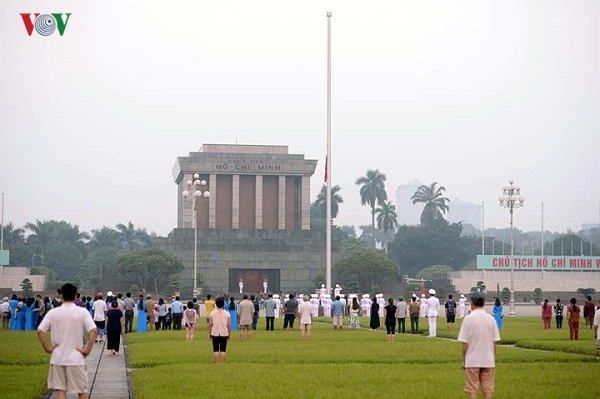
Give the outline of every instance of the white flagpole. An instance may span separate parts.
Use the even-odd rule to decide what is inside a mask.
[[[0,237],[0,250],[3,250],[4,238],[4,193],[2,193],[1,197],[2,201],[1,206],[1,218],[0,222],[1,226]]]
[[[332,161],[331,154],[331,21],[332,13],[327,11],[327,96],[327,155],[326,170],[327,174],[326,207],[326,288],[328,293],[331,293],[332,286],[331,279],[331,179],[332,181],[331,168]]]
[[[484,223],[484,203],[482,200],[481,215],[481,223],[482,241],[482,255],[485,255],[485,242]]]

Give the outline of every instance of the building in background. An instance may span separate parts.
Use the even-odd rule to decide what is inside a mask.
[[[447,219],[449,223],[458,223],[460,222],[464,225],[469,224],[478,229],[481,229],[481,204],[462,201],[458,199],[454,199],[449,202],[449,211],[447,215]]]
[[[416,225],[420,224],[420,218],[424,204],[413,204],[411,198],[417,190],[423,183],[417,180],[414,180],[408,184],[398,185],[396,189],[396,209],[398,217],[397,219],[399,225]]]

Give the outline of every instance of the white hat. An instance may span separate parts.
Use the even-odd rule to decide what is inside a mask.
[[[433,288],[429,290],[429,294],[432,295],[436,295],[436,292]]]
[[[280,298],[278,294],[274,294],[273,297],[273,299],[279,299]]]
[[[425,297],[425,294],[421,294],[421,297]]]
[[[336,284],[336,288],[340,288],[339,284]]]
[[[463,298],[464,298],[464,294],[460,294],[460,297]]]
[[[321,284],[321,288],[325,288],[325,284]]]
[[[318,297],[317,294],[311,294],[311,298],[317,298]]]
[[[113,295],[112,291],[108,291],[107,294],[107,296],[113,296]]]

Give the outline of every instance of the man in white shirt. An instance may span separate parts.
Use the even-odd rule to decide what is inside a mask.
[[[476,399],[479,388],[481,388],[485,399],[491,399],[494,391],[495,363],[496,344],[500,339],[499,332],[494,318],[485,312],[484,308],[485,300],[483,293],[479,292],[473,292],[470,297],[472,312],[466,316],[461,326],[458,338],[458,341],[462,342],[463,364],[465,371],[465,392],[469,393],[471,399]]]
[[[2,304],[0,304],[0,315],[2,322],[2,329],[6,331],[9,327],[10,319],[10,306],[8,297],[4,297],[3,300]]]
[[[437,333],[437,320],[439,313],[440,304],[439,300],[436,296],[436,292],[434,289],[430,289],[429,292],[430,296],[427,300],[427,316],[429,324],[429,337],[436,337]]]
[[[459,306],[459,316],[461,319],[465,317],[466,299],[464,295],[465,294],[461,294],[458,302]]]
[[[67,283],[61,287],[62,305],[47,313],[37,329],[38,337],[44,350],[51,355],[48,382],[48,389],[57,391],[55,396],[59,399],[65,399],[67,392],[78,394],[79,399],[86,399],[88,395],[87,372],[84,358],[91,352],[96,334],[96,326],[86,309],[73,304],[77,290],[74,285]],[[90,334],[87,344],[83,347],[83,335],[84,331]],[[48,330],[52,332],[51,336],[52,344],[47,343],[46,334]]]
[[[301,340],[304,341],[310,339],[312,322],[313,322],[312,307],[309,301],[309,296],[304,294],[303,301],[299,306],[297,310],[300,324]]]
[[[420,317],[427,317],[427,299],[425,296],[425,294],[421,294],[420,303]]]
[[[99,293],[96,300],[95,300],[92,308],[94,316],[93,315],[93,320],[97,327],[97,335],[99,338],[94,342],[104,342],[105,318],[106,313],[107,309],[106,303],[103,299],[103,294]]]

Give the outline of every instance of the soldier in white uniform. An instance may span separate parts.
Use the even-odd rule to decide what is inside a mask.
[[[266,294],[267,294],[268,290],[268,283],[267,279],[264,279],[263,284],[263,293]]]
[[[318,317],[319,315],[319,299],[317,295],[318,294],[311,294],[310,305],[311,303],[313,317]]]
[[[332,301],[329,294],[325,294],[324,297],[323,301],[322,299],[323,313],[324,317],[331,317],[331,307]]]
[[[339,284],[336,284],[335,288],[334,289],[334,297],[336,297],[341,294],[342,289]]]
[[[429,337],[436,337],[437,331],[437,319],[439,315],[440,304],[439,299],[435,296],[437,292],[433,289],[430,289],[429,292],[430,296],[427,300],[427,315],[429,326]]]
[[[327,292],[327,289],[325,288],[325,284],[321,284],[321,287],[319,291],[319,298],[322,302],[325,298],[325,296]]]
[[[243,292],[243,290],[244,284],[242,279],[240,279],[239,282],[239,293],[242,294]]]
[[[366,317],[370,317],[370,306],[371,302],[369,294],[364,294],[362,297],[361,302],[361,306],[362,314],[366,316]]]
[[[465,317],[466,299],[464,295],[465,294],[461,294],[458,302],[459,306],[459,316],[461,319]]]
[[[273,297],[273,298],[275,301],[275,318],[279,318],[281,317],[280,314],[281,304],[280,297],[278,294],[274,294]]]
[[[384,309],[386,305],[386,302],[383,294],[381,293],[376,295],[377,299],[377,302],[379,306],[379,310],[378,313],[380,318],[384,317]]]
[[[420,304],[420,317],[427,317],[427,299],[425,298],[425,294],[423,294],[421,295]]]

